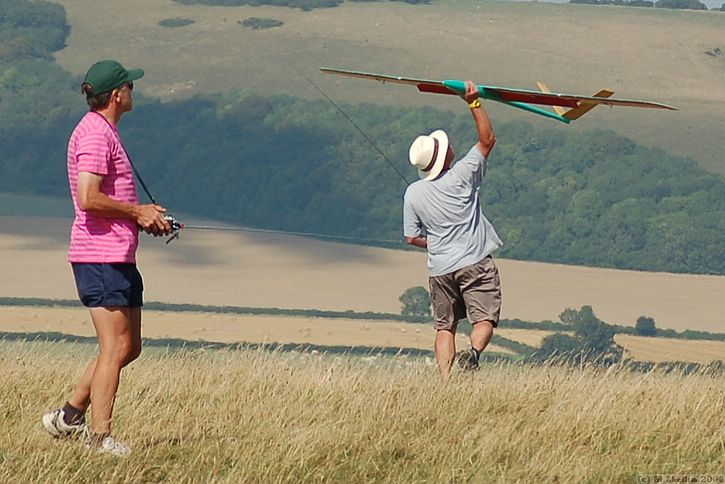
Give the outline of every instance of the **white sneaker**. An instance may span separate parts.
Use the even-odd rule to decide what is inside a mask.
[[[89,437],[87,441],[86,446],[90,448],[95,448],[97,453],[102,454],[107,454],[119,457],[128,456],[131,452],[131,448],[109,435],[104,438],[99,444],[95,444],[92,442],[92,438]],[[89,431],[88,435],[90,435]]]
[[[55,438],[64,438],[71,437],[85,433],[85,430],[87,426],[83,418],[78,424],[66,424],[64,420],[64,415],[65,413],[61,407],[51,412],[47,413],[42,416],[42,422],[45,429]]]

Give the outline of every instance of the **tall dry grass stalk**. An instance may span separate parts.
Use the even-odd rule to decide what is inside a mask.
[[[114,418],[114,434],[132,446],[133,455],[122,459],[93,454],[78,442],[54,441],[41,429],[40,414],[63,402],[94,348],[87,345],[24,343],[0,343],[0,414],[4,417],[0,434],[0,482],[514,482],[635,481],[640,474],[723,474],[725,380],[722,376],[641,374],[618,370],[547,368],[510,365],[485,366],[476,374],[455,373],[451,381],[442,385],[430,361],[380,358],[341,357],[259,351],[204,351],[146,354],[123,373]]]

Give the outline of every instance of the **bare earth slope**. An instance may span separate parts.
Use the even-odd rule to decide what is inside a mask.
[[[63,0],[72,29],[67,48],[56,55],[61,65],[80,76],[98,58],[119,57],[128,65],[145,67],[147,75],[137,86],[145,94],[169,99],[184,97],[200,92],[226,91],[233,89],[271,94],[284,93],[319,99],[319,95],[292,67],[293,63],[337,101],[369,101],[387,105],[434,106],[451,110],[460,106],[445,96],[421,95],[411,88],[322,75],[317,68],[327,66],[434,79],[470,78],[482,83],[532,89],[537,81],[545,81],[556,92],[590,94],[602,88],[614,89],[616,97],[657,100],[680,108],[678,112],[600,108],[578,121],[573,128],[504,107],[490,109],[495,120],[518,118],[558,129],[611,128],[642,143],[694,158],[711,170],[725,175],[722,136],[725,129],[725,14],[714,12],[533,3],[483,2],[472,0],[440,1],[428,6],[414,6],[399,2],[345,2],[341,7],[304,12],[292,8],[183,6],[167,0],[129,0],[105,3],[101,10],[93,0]],[[237,22],[252,16],[274,18],[285,25],[263,31],[241,27]],[[182,28],[163,28],[157,22],[170,17],[190,18],[196,23]]]
[[[188,232],[167,247],[161,240],[143,236],[138,263],[145,278],[145,300],[195,304],[390,312],[400,312],[399,296],[407,288],[426,284],[425,253],[345,245],[288,236],[248,233]],[[725,277],[622,271],[498,259],[504,290],[503,317],[534,321],[555,320],[564,308],[592,305],[598,317],[612,324],[631,325],[643,314],[655,318],[658,328],[689,329],[722,332],[725,309]],[[0,217],[0,296],[76,299],[72,275],[66,259],[67,241],[70,219]]]

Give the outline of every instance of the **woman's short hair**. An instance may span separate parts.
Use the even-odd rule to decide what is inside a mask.
[[[86,95],[86,101],[89,106],[91,110],[95,110],[104,108],[108,106],[111,98],[112,91],[100,94],[94,95],[92,93],[93,87],[88,83],[83,83],[81,86],[81,92]]]

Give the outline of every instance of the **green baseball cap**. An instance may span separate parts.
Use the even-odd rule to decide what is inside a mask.
[[[135,69],[127,70],[118,62],[114,60],[102,60],[92,65],[87,72],[83,82],[89,84],[92,89],[91,95],[95,95],[107,93],[121,86],[125,83],[134,81],[143,77],[144,73],[143,69]]]

